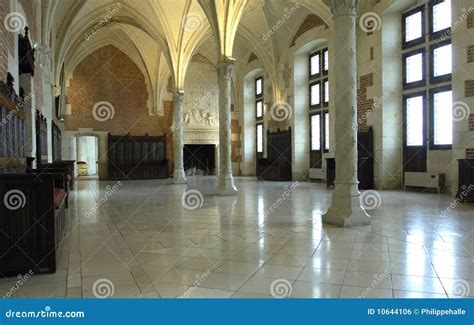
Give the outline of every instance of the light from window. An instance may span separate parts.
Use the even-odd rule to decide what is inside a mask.
[[[328,71],[329,69],[329,61],[328,50],[324,50],[326,51],[323,51],[323,67],[324,71]]]
[[[434,75],[435,77],[444,75],[451,74],[452,70],[452,48],[451,44],[450,44],[440,47],[434,49],[433,58],[434,60],[433,64],[434,70]]]
[[[405,18],[405,42],[408,42],[422,37],[423,32],[422,29],[422,13],[423,12],[419,11]]]
[[[327,103],[329,102],[329,81],[327,80],[325,81],[324,82],[324,102]]]
[[[262,78],[258,78],[257,80],[256,78],[256,95],[258,96],[262,95],[263,91],[263,80]]]
[[[311,73],[311,77],[320,73],[320,54],[318,53],[311,56],[310,62],[311,68],[310,66]]]
[[[446,91],[444,92],[435,93],[433,97],[434,113],[434,145],[452,145],[452,106],[453,108],[452,99],[452,91]]]
[[[263,153],[263,124],[258,124],[257,127],[257,153]]]
[[[406,104],[406,114],[407,114],[406,118],[407,142],[407,146],[423,146],[423,96],[419,96],[417,97],[412,97],[407,99]]]
[[[437,32],[448,28],[451,27],[451,0],[446,0],[433,6],[433,32]]]
[[[325,146],[325,150],[329,150],[329,113],[327,112],[325,113],[324,114],[324,121],[325,125],[324,129],[325,143],[324,148]]]
[[[422,80],[423,78],[423,57],[421,53],[419,53],[407,57],[406,60],[406,83],[410,83]]]
[[[321,126],[320,114],[316,114],[311,116],[311,150],[316,151],[322,150],[321,149],[321,141],[320,124]]]
[[[256,117],[259,118],[263,117],[263,101],[260,100],[256,102]]]
[[[315,83],[317,84],[311,85],[311,104],[312,106],[317,105],[319,105],[321,101],[320,100],[320,83]]]

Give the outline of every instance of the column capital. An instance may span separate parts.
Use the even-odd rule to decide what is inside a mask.
[[[233,63],[231,62],[225,62],[221,63],[218,63],[217,65],[218,79],[221,80],[228,80],[232,79],[233,71]]]
[[[331,13],[335,16],[353,15],[355,16],[357,11],[358,1],[359,0],[330,0],[330,5]]]

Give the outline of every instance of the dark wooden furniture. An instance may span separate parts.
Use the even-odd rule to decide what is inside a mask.
[[[358,152],[358,171],[359,189],[374,189],[374,153],[373,136],[373,132],[372,127],[368,127],[366,130],[358,132],[357,144]]]
[[[24,146],[25,142],[25,113],[23,109],[23,104],[20,98],[18,98],[18,103],[15,103],[2,92],[0,92],[0,157],[7,158],[7,157],[24,158],[25,156]]]
[[[56,249],[63,237],[65,222],[65,207],[67,195],[65,191],[66,181],[63,173],[36,173],[30,170],[29,173],[0,175],[0,197],[4,198],[4,204],[0,204],[0,272],[5,275],[16,275],[31,270],[35,273],[54,273],[56,269]]]
[[[166,157],[166,135],[162,136],[133,136],[129,135],[121,136],[108,135],[108,177],[115,180],[122,179],[157,179],[169,177],[169,172],[168,161]]]
[[[373,146],[373,132],[371,126],[369,128],[363,131],[359,131],[357,140],[358,150],[358,168],[357,175],[359,182],[359,189],[374,189],[374,169]],[[336,164],[334,158],[326,158],[326,181],[327,187],[333,186],[336,176]]]
[[[61,135],[61,131],[59,127],[53,121],[52,126],[52,131],[51,129],[52,135],[52,151],[53,161],[60,161],[62,156],[61,151],[62,142]]]
[[[65,170],[67,173],[67,187],[70,192],[74,189],[74,178],[75,160],[60,160],[58,161],[54,161],[53,163],[43,164],[40,165],[36,168],[39,169],[44,170],[50,172],[56,172],[56,170]]]
[[[24,36],[20,34],[18,36],[18,44],[19,66],[19,74],[29,74],[34,75],[35,65],[35,60],[34,53],[35,55],[35,50],[31,45],[29,38],[28,31],[28,27],[25,27],[25,32]]]
[[[458,159],[458,187],[457,198],[463,202],[474,202],[474,159]]]
[[[40,111],[36,111],[36,119],[35,117],[36,125],[36,160],[38,164],[47,164],[48,160],[48,148],[47,121],[46,117],[44,117]]]
[[[292,181],[292,145],[291,128],[287,128],[289,130],[273,132],[267,131],[267,158],[263,158],[257,159],[257,175],[259,179],[277,181]]]

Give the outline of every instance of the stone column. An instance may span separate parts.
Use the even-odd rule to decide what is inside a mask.
[[[332,195],[331,206],[323,216],[323,222],[342,227],[366,225],[370,224],[370,217],[361,205],[357,176],[357,113],[356,82],[357,77],[356,68],[356,34],[355,25],[358,0],[332,0],[330,3],[334,21],[334,44],[335,62],[334,66],[335,72],[335,107],[336,111],[335,118],[335,150],[336,172],[335,189]]]
[[[173,180],[175,184],[186,184],[187,182],[184,171],[183,152],[184,145],[183,132],[183,126],[184,96],[184,92],[175,92],[173,99],[173,127],[172,125],[173,132],[174,164],[174,175]]]
[[[217,64],[219,91],[219,170],[217,186],[217,195],[236,195],[237,193],[232,173],[231,148],[231,85],[233,70],[233,64],[229,62]]]

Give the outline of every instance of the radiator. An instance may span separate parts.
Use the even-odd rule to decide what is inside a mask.
[[[311,179],[322,180],[326,180],[326,170],[321,168],[310,168],[309,171],[309,178]]]
[[[429,173],[421,172],[404,172],[404,188],[406,189],[407,186],[427,188],[435,188],[439,194],[440,193],[441,185],[444,174]]]

